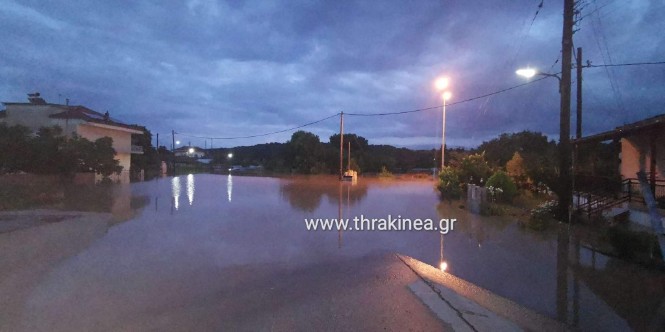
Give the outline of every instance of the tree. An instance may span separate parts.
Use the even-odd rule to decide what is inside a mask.
[[[32,152],[30,145],[30,132],[29,128],[20,125],[8,126],[4,123],[0,123],[0,174],[7,172],[14,172],[26,169],[31,158]]]
[[[439,183],[437,184],[437,188],[441,194],[442,198],[455,199],[460,198],[462,192],[462,188],[460,178],[460,173],[459,169],[448,166],[445,166],[439,174]]]
[[[524,164],[524,160],[521,156],[519,152],[516,151],[511,159],[506,164],[506,168],[508,176],[509,175],[514,179],[518,186],[524,188],[528,182],[528,178],[526,169]]]
[[[119,166],[119,161],[113,158],[116,153],[112,146],[112,138],[108,137],[104,137],[97,139],[94,143],[94,149],[90,161],[94,166],[93,167],[94,171],[106,178],[107,177],[114,173],[119,174],[122,170],[123,166]]]
[[[62,134],[62,129],[56,125],[52,127],[41,127],[37,132],[36,137],[32,139],[30,144],[32,153],[30,162],[26,170],[30,172],[41,174],[56,174],[62,172],[63,170],[68,171],[68,165],[71,165],[70,156],[63,155],[60,151],[65,141],[65,137]]]
[[[484,152],[479,154],[474,154],[464,157],[461,162],[460,169],[460,180],[465,183],[470,184],[482,185],[487,179],[491,174],[491,170],[487,161],[486,161]]]
[[[139,135],[132,135],[132,145],[136,145],[142,147],[143,154],[132,155],[130,168],[134,171],[149,170],[157,171],[161,166],[160,157],[156,150],[152,145],[152,135],[150,131],[143,126],[137,126],[144,132]]]
[[[496,172],[487,180],[486,187],[494,190],[495,192],[491,193],[501,200],[508,202],[512,200],[517,193],[517,189],[515,184],[511,178],[506,172],[500,170]],[[497,187],[501,189],[500,191],[496,191]]]
[[[322,172],[325,168],[322,161],[322,148],[319,137],[309,132],[301,131],[297,131],[292,135],[291,139],[287,144],[287,148],[286,159],[291,168],[298,173],[307,174],[314,174]]]

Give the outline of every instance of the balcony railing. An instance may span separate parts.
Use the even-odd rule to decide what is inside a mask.
[[[142,146],[136,145],[131,145],[131,153],[134,154],[142,154],[144,153],[143,148]]]

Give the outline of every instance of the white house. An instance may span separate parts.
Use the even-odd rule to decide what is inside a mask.
[[[38,93],[28,94],[28,103],[12,102],[2,102],[6,109],[0,112],[0,121],[10,126],[15,125],[26,126],[35,132],[41,127],[58,126],[62,128],[64,135],[70,136],[74,133],[91,141],[104,137],[109,137],[113,139],[113,147],[116,152],[116,158],[123,169],[121,173],[112,175],[112,180],[128,183],[129,179],[131,160],[131,154],[143,154],[141,146],[132,146],[132,135],[140,135],[144,132],[138,127],[126,124],[105,114],[94,111],[84,106],[75,106],[47,103]]]

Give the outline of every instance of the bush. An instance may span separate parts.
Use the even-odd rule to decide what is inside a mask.
[[[545,229],[550,221],[553,220],[554,213],[557,209],[558,205],[557,201],[551,200],[553,201],[548,201],[531,210],[530,216],[528,222],[525,226],[531,229],[536,230],[541,230]]]
[[[506,208],[496,203],[492,202],[481,202],[480,205],[480,214],[484,216],[502,216],[507,214],[507,212]]]
[[[460,179],[464,182],[470,184],[483,185],[483,181],[486,181],[488,176],[491,174],[491,170],[487,161],[486,161],[484,152],[480,154],[475,154],[464,157],[461,162],[460,169]]]
[[[501,201],[508,202],[512,201],[513,197],[517,194],[517,188],[511,177],[506,173],[502,171],[496,171],[488,180],[486,184],[493,198],[497,198]]]
[[[620,257],[626,259],[638,259],[645,260],[652,256],[655,257],[659,257],[660,253],[657,238],[652,234],[645,232],[632,231],[623,226],[619,225],[608,228],[608,235],[610,242],[615,250],[616,254]]]
[[[385,167],[387,166],[382,166],[381,171],[379,174],[379,177],[384,178],[392,178],[393,176],[393,174]]]
[[[462,192],[462,188],[460,180],[460,173],[457,169],[450,167],[444,167],[439,174],[439,182],[437,188],[441,194],[442,198],[456,199],[460,198]]]

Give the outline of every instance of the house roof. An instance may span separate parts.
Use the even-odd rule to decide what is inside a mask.
[[[106,118],[105,115],[90,109],[84,106],[78,105],[74,106],[48,103],[37,103],[31,102],[27,103],[19,102],[3,102],[4,105],[27,105],[50,106],[62,110],[62,112],[56,113],[49,116],[50,118],[63,119],[78,119],[93,123],[119,127],[143,132],[144,128],[139,126],[126,124],[114,118],[110,117]],[[4,111],[0,111],[0,117],[6,116],[6,110]]]
[[[599,142],[631,136],[648,130],[659,129],[665,129],[665,114],[655,116],[618,127],[612,130],[589,136],[573,140],[572,143],[577,144]]]
[[[142,131],[140,127],[123,123],[116,119],[109,117],[105,116],[105,115],[87,108],[83,106],[68,106],[56,105],[64,111],[62,112],[50,115],[49,118],[72,119],[78,119],[90,122],[104,124],[126,128],[131,129]]]

